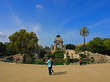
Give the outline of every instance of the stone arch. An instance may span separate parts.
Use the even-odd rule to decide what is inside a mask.
[[[63,51],[63,41],[60,36],[61,35],[57,35],[54,41],[54,45],[52,45],[51,48],[52,53],[56,51],[58,47],[59,49],[60,47],[60,51]],[[52,50],[52,46],[54,47]]]

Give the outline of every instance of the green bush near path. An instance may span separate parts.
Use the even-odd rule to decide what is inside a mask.
[[[64,58],[64,53],[61,51],[57,51],[53,53],[48,55],[48,57],[54,58],[58,59],[56,58]]]
[[[65,62],[67,62],[63,59],[59,58],[55,59],[53,59],[53,64],[56,65],[64,65]]]

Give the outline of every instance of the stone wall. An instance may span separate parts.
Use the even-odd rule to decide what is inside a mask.
[[[74,50],[66,49],[65,52],[64,57],[65,59],[68,55],[70,58],[71,59],[79,59],[79,54],[75,54],[75,51]]]

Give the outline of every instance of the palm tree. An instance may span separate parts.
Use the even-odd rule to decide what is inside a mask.
[[[85,35],[87,37],[89,33],[88,29],[87,28],[87,27],[82,26],[82,28],[80,30],[80,36],[81,34],[84,38],[84,55],[85,53]]]

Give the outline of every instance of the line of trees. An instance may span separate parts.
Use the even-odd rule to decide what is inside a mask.
[[[109,55],[110,57],[110,38],[104,38],[104,39],[97,37],[96,36],[93,40],[89,41],[87,45],[86,44],[84,48],[84,45],[80,46],[81,47],[76,47],[75,50],[76,52],[85,51],[85,50],[93,53],[98,53],[106,55]]]
[[[21,29],[20,31],[14,33],[8,37],[10,41],[9,43],[3,44],[4,43],[0,42],[0,57],[7,56],[9,56],[14,55],[19,53],[24,56],[26,57],[33,58],[34,54],[38,54],[39,59],[40,58],[42,58],[46,55],[44,54],[49,54],[50,53],[50,49],[47,45],[44,49],[41,45],[38,45],[38,40],[37,35],[33,32],[28,33],[30,32],[26,32],[26,30],[25,29]]]
[[[26,30],[24,29],[22,29],[18,32],[16,32],[9,36],[9,38],[10,42],[6,44],[4,44],[0,42],[0,57],[3,56],[7,56],[14,55],[19,53],[23,55],[23,54],[28,56],[28,57],[32,58],[35,53],[38,53],[39,54],[39,58],[43,58],[45,55],[46,54],[50,54],[50,49],[47,45],[44,49],[41,45],[38,45],[38,39],[35,33],[33,32],[26,32]],[[110,55],[110,38],[104,38],[104,39],[97,37],[90,41],[90,43],[89,41],[87,45],[85,45],[85,36],[86,38],[89,33],[89,30],[88,32],[87,27],[82,27],[80,30],[80,36],[81,34],[84,38],[84,45],[83,45],[79,47],[77,47],[73,44],[68,44],[66,45],[66,49],[71,49],[76,51],[77,52],[84,51],[86,50],[94,53],[98,53]]]

